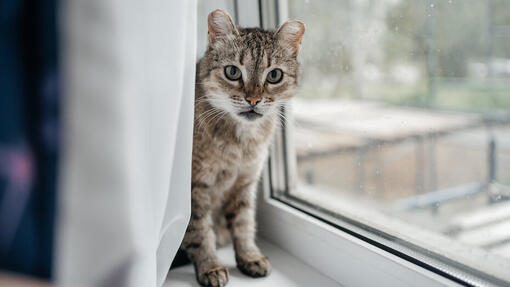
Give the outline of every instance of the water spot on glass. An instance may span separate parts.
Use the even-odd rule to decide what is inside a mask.
[[[430,8],[434,8],[435,5],[434,4],[430,4]]]
[[[376,175],[380,175],[380,170],[378,169],[376,169]]]
[[[394,30],[398,32],[399,31],[399,27],[397,25],[396,27],[395,25]]]

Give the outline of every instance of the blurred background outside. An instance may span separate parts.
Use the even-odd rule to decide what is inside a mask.
[[[510,139],[510,0],[477,0],[419,1],[389,0],[381,1],[359,0],[324,1],[292,0],[288,2],[289,17],[302,20],[307,26],[300,53],[302,68],[301,88],[293,104],[294,129],[293,134],[297,160],[297,176],[300,186],[307,186],[313,192],[304,192],[298,188],[289,192],[313,203],[340,213],[344,212],[340,204],[331,204],[335,197],[341,202],[354,202],[361,208],[375,210],[413,226],[421,228],[464,247],[473,247],[500,262],[510,263]],[[326,204],[324,198],[332,199]]]

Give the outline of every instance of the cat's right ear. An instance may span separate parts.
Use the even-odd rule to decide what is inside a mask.
[[[208,32],[209,44],[213,44],[216,40],[222,37],[227,37],[230,35],[235,36],[239,36],[239,33],[232,20],[228,13],[221,9],[218,9],[211,12],[208,16]]]

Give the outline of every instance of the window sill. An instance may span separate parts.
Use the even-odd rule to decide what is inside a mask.
[[[234,252],[232,246],[228,246],[220,249],[218,253],[221,262],[229,268],[230,276],[228,286],[264,286],[268,287],[277,286],[293,287],[304,286],[322,286],[326,287],[341,286],[341,285],[298,259],[274,245],[264,240],[259,240],[259,246],[264,254],[270,258],[273,268],[272,272],[268,277],[253,279],[242,274],[235,266]],[[169,287],[199,286],[196,281],[193,267],[189,264],[170,271],[164,286]]]
[[[284,203],[269,197],[269,172],[267,168],[261,187],[262,193],[259,197],[257,213],[258,217],[259,235],[311,266],[343,286],[461,286],[466,284],[460,284],[371,244]],[[468,282],[472,278],[463,278]],[[368,276],[359,276],[363,274]]]

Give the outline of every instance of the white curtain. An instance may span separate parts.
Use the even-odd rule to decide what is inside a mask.
[[[63,80],[64,102],[63,109],[63,147],[60,179],[55,271],[57,282],[65,286],[161,286],[184,234],[190,216],[190,186],[196,35],[196,1],[144,0],[64,0],[61,9]]]

